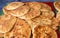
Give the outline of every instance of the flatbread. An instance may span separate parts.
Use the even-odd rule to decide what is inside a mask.
[[[11,38],[11,37],[18,38],[30,38],[31,33],[31,29],[28,23],[24,20],[18,18],[16,23],[13,29],[10,33],[13,35],[11,36],[12,35],[8,36],[5,36],[10,34],[8,33],[7,33],[4,35],[5,37],[6,38],[6,37]]]
[[[14,25],[16,21],[16,17],[9,15],[5,15],[5,14],[1,16],[0,17],[0,33],[5,33],[11,30],[11,29]]]
[[[13,10],[18,8],[19,7],[23,6],[25,4],[22,2],[12,2],[10,3],[6,6],[4,7],[8,10]]]
[[[44,25],[41,26],[40,25],[36,26],[33,30],[33,38],[57,38],[57,34],[54,30],[47,26],[42,26]]]
[[[22,6],[14,10],[7,10],[4,8],[3,7],[3,12],[6,14],[8,14],[18,17],[22,16],[27,13],[28,13],[28,12],[30,8],[29,7],[25,5],[26,6]]]
[[[54,6],[57,11],[60,11],[60,2],[54,2]]]

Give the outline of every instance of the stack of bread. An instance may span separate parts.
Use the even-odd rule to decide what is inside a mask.
[[[4,15],[0,16],[0,38],[59,38],[57,37],[57,33],[56,32],[57,29],[58,29],[58,26],[59,26],[59,20],[60,20],[59,16],[60,17],[60,15],[59,14],[60,14],[60,12],[59,13],[57,13],[56,17],[55,17],[54,11],[52,11],[51,7],[48,5],[44,3],[41,2],[12,2],[8,4],[8,5],[3,7],[3,12],[4,12]],[[56,3],[54,2],[54,6],[57,8],[57,10],[60,10],[60,9],[59,9],[60,7],[58,6],[58,4],[55,6],[56,3],[58,3],[57,1]],[[59,2],[60,3],[60,2]],[[58,8],[59,7],[59,8]],[[58,19],[59,19],[59,20]]]

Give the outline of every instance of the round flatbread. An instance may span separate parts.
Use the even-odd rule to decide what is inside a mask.
[[[16,23],[14,27],[11,32],[12,33],[12,37],[11,35],[10,37],[19,38],[30,38],[31,33],[31,29],[28,23],[24,20],[18,18]],[[10,38],[8,37],[10,36],[6,36],[8,34],[9,35],[9,33],[6,33],[5,36],[5,37],[7,37]]]
[[[41,3],[40,1],[41,9],[39,10],[44,11],[48,11],[52,10],[50,6],[44,3]]]
[[[18,8],[19,7],[23,6],[25,4],[22,2],[12,2],[10,3],[6,6],[4,7],[8,10],[13,10]]]
[[[40,17],[43,18],[47,18],[52,19],[54,16],[55,15],[53,11],[42,11]]]
[[[0,16],[0,33],[5,33],[11,30],[11,29],[14,25],[16,21],[16,17],[9,15],[4,15]]]
[[[54,6],[57,11],[60,11],[60,2],[54,2]]]
[[[25,20],[34,18],[40,15],[40,11],[38,10],[31,9],[29,12],[19,18],[24,19],[25,19]]]
[[[36,26],[33,30],[33,38],[57,38],[57,34],[54,30],[47,26],[41,26],[40,25]]]
[[[24,14],[28,13],[28,12],[30,8],[26,5],[24,6],[22,6],[14,10],[7,10],[4,8],[3,7],[3,12],[6,14],[10,14],[17,17],[23,16]]]

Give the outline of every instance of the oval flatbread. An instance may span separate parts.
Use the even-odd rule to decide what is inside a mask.
[[[60,11],[60,2],[54,2],[54,6],[57,11]]]
[[[10,3],[6,6],[4,7],[8,10],[13,10],[18,8],[19,7],[23,6],[25,4],[22,2],[12,2]]]
[[[11,37],[18,38],[30,38],[31,33],[31,29],[28,23],[24,20],[18,18],[16,23],[14,27],[11,32],[12,36],[10,35],[10,37],[11,38]],[[9,35],[9,33],[6,33],[5,36],[5,38],[8,37],[9,38],[9,36],[6,35]]]
[[[54,30],[47,26],[41,26],[40,25],[36,26],[33,30],[33,38],[57,38],[57,34],[56,34],[55,30]]]
[[[8,14],[18,17],[22,16],[27,13],[28,13],[28,12],[30,8],[29,7],[25,5],[26,6],[22,6],[14,10],[7,10],[4,8],[3,7],[3,12],[6,14]]]
[[[16,17],[9,15],[4,15],[0,16],[0,33],[5,33],[11,30],[11,29],[14,25],[16,21]]]

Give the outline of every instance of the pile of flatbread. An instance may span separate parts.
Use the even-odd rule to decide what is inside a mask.
[[[4,15],[0,16],[0,38],[58,38],[57,35],[57,33],[55,32],[58,28],[60,21],[60,2],[54,2],[54,6],[58,11],[57,15],[55,15],[54,11],[52,11],[51,7],[48,5],[44,3],[40,2],[13,2],[9,3],[6,7],[5,5],[3,8]]]

